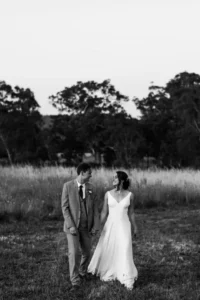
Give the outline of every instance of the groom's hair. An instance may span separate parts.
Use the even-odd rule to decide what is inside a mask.
[[[77,168],[77,172],[78,176],[81,172],[86,172],[86,171],[91,169],[91,166],[87,163],[80,163]]]

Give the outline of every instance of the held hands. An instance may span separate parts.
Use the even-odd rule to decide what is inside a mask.
[[[77,234],[78,236],[77,231],[75,227],[70,227],[70,229],[69,230],[72,235],[77,236]],[[98,230],[92,229],[90,233],[91,233],[92,236],[95,236],[97,234]]]
[[[91,233],[92,236],[95,236],[98,232],[98,230],[92,229],[90,233]]]
[[[77,235],[77,231],[75,227],[70,227],[70,229],[69,230],[72,235],[76,236]]]

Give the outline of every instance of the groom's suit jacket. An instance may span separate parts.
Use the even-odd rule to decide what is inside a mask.
[[[78,189],[78,185],[76,180],[77,179],[64,183],[61,202],[62,210],[64,218],[64,231],[68,233],[69,233],[69,229],[70,227],[74,227],[78,229],[80,221],[81,210],[80,203],[79,193]],[[99,215],[97,207],[97,200],[95,191],[93,187],[90,183],[86,183],[85,186],[85,199],[87,215],[87,221],[88,229],[89,233],[92,229],[98,230],[99,228]]]

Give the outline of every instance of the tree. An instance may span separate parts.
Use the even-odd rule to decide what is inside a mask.
[[[141,111],[142,115],[140,122],[144,129],[144,133],[149,147],[149,153],[157,158],[159,157],[165,165],[170,166],[182,165],[187,166],[195,165],[195,158],[200,158],[200,146],[199,142],[200,138],[200,78],[199,74],[183,72],[183,73],[178,74],[163,87],[153,86],[150,87],[150,92],[147,97],[141,100],[137,99],[134,99],[137,108]]]
[[[48,138],[49,138],[48,146],[50,155],[49,155],[51,159],[56,159],[56,154],[60,152],[61,153],[63,153],[67,161],[67,164],[72,165],[74,160],[76,160],[75,156],[84,151],[84,143],[85,141],[80,138],[78,131],[81,127],[81,122],[80,118],[76,115],[72,117],[67,115],[59,115],[55,117],[54,116],[54,121],[52,129],[50,134]]]
[[[8,157],[10,163],[11,165],[15,159],[23,154],[23,159],[26,156],[34,155],[37,147],[37,135],[39,131],[39,122],[41,121],[41,117],[38,111],[39,106],[34,96],[33,92],[29,89],[25,89],[18,87],[13,88],[9,85],[2,81],[0,83],[0,138]]]
[[[142,156],[142,149],[144,140],[142,136],[142,133],[140,129],[139,120],[128,117],[122,113],[123,114],[117,114],[113,116],[109,116],[105,117],[104,122],[101,123],[105,129],[102,133],[102,141],[107,142],[114,151],[115,155],[115,160],[112,161],[112,165],[128,167],[132,166],[137,164],[137,160]],[[107,153],[104,159],[108,160],[107,164],[108,166],[109,162],[109,158],[107,159]]]
[[[176,134],[176,130],[180,128],[181,124],[179,119],[174,112],[173,105],[173,101],[169,94],[164,87],[154,86],[150,86],[150,91],[147,97],[141,100],[137,99],[134,99],[137,108],[141,111],[142,115],[140,123],[143,129],[144,138],[146,139],[146,156],[152,156],[162,161],[164,165],[169,166],[175,165],[178,159],[177,155],[176,142],[177,138]]]
[[[6,84],[5,82],[0,82],[0,139],[5,150],[7,154],[8,159],[11,165],[12,165],[12,157],[11,152],[9,148],[7,140],[8,140],[8,130],[10,122],[11,124],[12,119],[10,115],[8,115],[8,111],[10,111],[10,102],[8,101],[8,97],[10,100],[13,91],[12,90],[11,86]]]
[[[65,123],[68,131],[68,138],[66,135],[66,142],[69,137],[69,128],[72,128],[72,136],[76,137],[76,143],[73,139],[73,145],[80,149],[76,152],[82,152],[90,150],[100,155],[106,153],[106,157],[114,157],[111,153],[110,145],[103,140],[103,133],[107,130],[104,125],[104,121],[107,116],[113,116],[120,113],[127,117],[127,114],[122,104],[129,100],[127,96],[123,95],[111,84],[109,80],[99,83],[92,81],[84,82],[77,82],[77,84],[70,87],[66,87],[63,91],[57,93],[56,96],[50,96],[51,102],[60,112],[66,112],[70,117],[68,120],[68,124]],[[72,149],[69,151],[73,152]],[[69,143],[68,148],[69,150]]]
[[[174,112],[179,118],[182,122],[182,127],[178,130],[177,148],[179,153],[182,158],[182,163],[186,166],[194,166],[199,165],[200,157],[200,76],[194,73],[182,72],[184,73],[177,74],[174,79],[169,81],[166,86],[166,90],[169,94],[172,100]]]
[[[78,82],[74,85],[70,87],[66,87],[63,91],[58,92],[55,96],[53,95],[49,97],[53,106],[61,112],[65,112],[69,114],[85,114],[91,110],[98,109],[102,113],[111,113],[113,114],[121,112],[126,113],[121,103],[129,101],[128,97],[123,95],[119,91],[118,92],[112,84],[111,86],[110,80],[106,80],[100,83],[92,81],[85,82]]]
[[[169,94],[173,101],[173,107],[177,115],[179,115],[184,121],[186,125],[190,126],[200,137],[200,77],[198,74],[192,73],[183,72],[175,76],[175,78],[169,81],[166,86],[166,90]]]

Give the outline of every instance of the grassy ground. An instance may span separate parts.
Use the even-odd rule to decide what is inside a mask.
[[[131,170],[127,171],[131,179],[131,189],[135,196],[136,217],[139,229],[139,238],[133,241],[134,259],[139,272],[139,276],[136,287],[133,291],[129,292],[117,282],[103,283],[97,277],[90,282],[83,282],[83,287],[80,292],[74,295],[70,294],[69,289],[70,285],[69,278],[67,255],[67,243],[62,229],[63,225],[60,203],[61,194],[63,183],[75,177],[76,173],[74,168],[50,167],[39,169],[28,166],[22,167],[0,168],[0,300],[27,299],[55,300],[74,299],[107,299],[112,300],[131,299],[158,300],[171,299],[200,300],[200,270],[199,266],[200,258],[200,172],[191,170],[161,170],[149,171]],[[101,206],[105,192],[111,188],[112,176],[116,170],[93,170],[93,183],[97,191],[99,209]],[[94,247],[98,238],[98,236],[93,242]]]
[[[22,221],[0,222],[0,300],[22,299],[41,300],[51,299],[55,300],[74,299],[100,299],[119,300],[124,299],[151,300],[162,300],[166,299],[175,300],[181,299],[190,300],[200,300],[200,270],[199,266],[200,258],[200,209],[180,208],[178,209],[136,210],[136,218],[139,229],[138,239],[133,241],[134,259],[139,275],[136,287],[132,292],[128,291],[117,282],[103,283],[97,278],[89,282],[84,282],[80,292],[73,295],[68,290],[70,286],[68,269],[67,252],[67,244],[62,229],[63,221],[40,221],[36,219],[32,221]],[[93,246],[98,241],[96,237]]]

